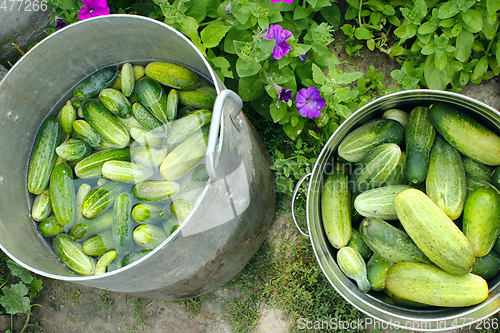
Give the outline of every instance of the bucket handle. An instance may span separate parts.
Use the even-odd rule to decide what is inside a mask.
[[[305,179],[309,177],[313,174],[311,173],[304,175],[298,182],[295,187],[293,192],[291,206],[291,210],[292,218],[297,228],[302,235],[309,238],[310,236],[309,234],[302,230],[298,223],[298,222],[295,215],[295,203],[296,197],[300,188],[300,187],[305,180]]]
[[[236,93],[229,89],[225,89],[219,93],[215,100],[208,138],[205,164],[208,176],[214,181],[219,178],[215,169],[215,156],[216,148],[219,136],[220,126],[224,105],[229,98],[233,103],[233,107],[228,115],[234,120],[239,114],[243,106],[243,101]]]

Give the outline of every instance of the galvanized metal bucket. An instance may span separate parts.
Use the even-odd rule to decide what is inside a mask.
[[[384,330],[398,328],[421,331],[442,331],[464,327],[476,328],[476,322],[480,329],[486,327],[481,324],[482,320],[494,314],[500,310],[500,274],[487,281],[489,286],[489,297],[483,302],[477,305],[463,308],[439,308],[435,307],[416,309],[395,305],[385,293],[371,291],[367,293],[359,291],[355,284],[341,272],[336,262],[336,256],[337,250],[330,245],[322,225],[320,201],[322,185],[324,177],[335,161],[334,157],[339,144],[350,131],[370,119],[380,117],[384,111],[393,108],[409,110],[416,106],[423,105],[427,106],[437,101],[449,103],[467,112],[496,133],[500,135],[500,112],[487,105],[466,96],[450,92],[418,89],[390,94],[377,99],[359,109],[343,122],[324,146],[311,173],[304,176],[296,185],[292,200],[292,210],[293,218],[300,232],[310,239],[317,260],[323,272],[331,284],[340,295],[356,308],[373,319],[366,322]],[[297,194],[301,184],[308,178],[310,178],[307,190],[306,208],[307,232],[301,229],[294,213]],[[498,322],[491,321],[490,324],[498,327]]]
[[[274,215],[275,203],[274,180],[267,151],[258,135],[241,110],[242,102],[236,93],[227,90],[198,49],[182,34],[163,23],[144,17],[128,15],[108,15],[81,21],[52,34],[33,48],[16,63],[0,84],[0,188],[0,248],[20,265],[35,273],[46,277],[138,296],[163,300],[177,300],[195,297],[218,288],[238,274],[256,252],[263,241]],[[55,116],[59,110],[52,109],[66,93],[87,76],[104,67],[125,62],[147,62],[154,60],[161,60],[186,65],[214,84],[218,94],[214,109],[208,143],[206,165],[210,178],[190,215],[170,237],[146,256],[123,268],[97,276],[84,277],[73,274],[54,256],[40,237],[30,216],[30,203],[33,199],[26,190],[27,165],[36,134],[41,123],[49,115]]]

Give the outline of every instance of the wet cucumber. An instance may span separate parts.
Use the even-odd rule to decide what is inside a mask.
[[[112,232],[111,229],[103,232],[93,235],[84,241],[82,245],[83,250],[87,255],[92,256],[100,256],[114,247]]]
[[[488,286],[485,280],[479,276],[471,274],[459,275],[461,276],[453,275],[433,265],[418,263],[414,263],[407,262],[393,265],[387,272],[386,281],[386,287],[390,293],[402,298],[425,304],[444,307],[463,307],[477,304],[485,300],[488,295]]]
[[[139,203],[132,208],[131,215],[132,220],[138,223],[143,224],[153,224],[159,222],[165,215],[164,210],[152,204],[148,203]]]
[[[47,218],[52,212],[52,210],[49,193],[47,191],[43,191],[42,193],[36,196],[34,200],[31,212],[31,216],[34,221],[40,222]]]
[[[28,168],[27,183],[28,192],[37,195],[41,194],[46,189],[49,182],[50,176],[55,165],[57,157],[56,151],[56,147],[62,143],[65,137],[65,134],[57,120],[53,118],[47,118],[42,124],[37,134],[32,151]]]
[[[176,199],[171,203],[170,208],[171,213],[181,221],[183,221],[188,218],[189,215],[194,207],[194,205],[184,200],[180,199]]]
[[[57,119],[59,122],[64,132],[69,135],[73,132],[73,123],[76,119],[77,113],[70,100],[68,100],[64,106],[61,109],[57,117]]]
[[[136,244],[143,248],[148,249],[154,249],[164,241],[168,237],[164,230],[154,225],[148,224],[141,224],[135,228],[133,232],[133,239]]]
[[[114,203],[113,211],[114,211],[112,230],[113,242],[116,250],[121,254],[125,254],[130,251],[132,244],[132,233],[133,231],[132,220],[130,216],[132,201],[131,195],[127,193],[120,193],[117,197]]]
[[[140,145],[132,148],[131,153],[132,161],[147,167],[155,168],[159,167],[168,153],[168,149],[159,149],[145,145]]]
[[[463,154],[480,162],[486,165],[495,166],[500,165],[500,136],[493,132],[464,112],[449,104],[443,103],[434,103],[429,110],[429,119],[439,133],[454,147]]]
[[[121,84],[121,90],[123,94],[125,97],[129,97],[132,95],[134,88],[136,79],[135,76],[134,66],[133,65],[129,63],[124,63],[126,64],[123,64],[120,72]]]
[[[106,88],[101,91],[98,96],[99,99],[102,104],[107,110],[121,118],[129,118],[132,114],[132,105],[128,99],[123,95],[121,91],[111,88]]]
[[[79,243],[73,241],[69,235],[65,233],[61,233],[55,237],[53,243],[53,247],[55,252],[67,267],[74,272],[84,276],[89,276],[94,273],[95,265],[95,261],[91,257],[84,253]]]
[[[194,111],[175,121],[169,124],[167,134],[163,142],[167,147],[173,147],[180,143],[192,134],[204,126],[210,123],[212,116],[212,111],[205,109]]]
[[[150,131],[162,126],[163,123],[141,104],[137,102],[132,105],[132,111],[134,116],[141,125],[146,129]]]
[[[420,106],[413,109],[410,113],[408,122],[405,131],[406,150],[407,156],[405,171],[406,178],[412,183],[420,183],[424,181],[427,175],[427,171],[429,166],[430,153],[436,136],[436,131],[430,121],[428,115],[428,108],[426,107]]]
[[[167,97],[167,121],[171,121],[177,118],[177,112],[179,100],[179,96],[177,90],[175,89],[171,89],[168,94]]]
[[[75,190],[73,178],[73,172],[70,166],[64,162],[55,166],[50,179],[49,194],[53,212],[62,227],[72,223],[75,217],[75,207],[74,202],[75,194]]]
[[[53,215],[51,215],[38,224],[38,232],[44,237],[53,237],[59,234],[64,232],[64,227],[58,222],[57,218]]]
[[[337,171],[327,176],[324,183],[321,195],[321,204],[322,220],[326,235],[331,245],[337,249],[339,249],[347,245],[352,235],[351,209],[350,200],[351,194],[348,185],[348,178],[340,171]]]
[[[80,139],[87,142],[91,147],[98,147],[101,142],[101,138],[88,122],[82,119],[78,119],[73,122],[73,129],[75,138]]]
[[[86,218],[91,219],[96,217],[108,208],[112,206],[115,200],[119,194],[126,191],[126,189],[130,188],[130,185],[123,183],[118,182],[110,181],[98,188],[93,189],[88,195],[83,202],[82,207],[82,213]]]
[[[188,90],[192,90],[196,88],[200,81],[199,76],[195,72],[184,66],[168,62],[162,62],[159,61],[155,62],[151,62],[145,66],[145,75],[159,82],[164,85],[175,89]]]
[[[368,292],[371,288],[370,282],[368,281],[367,274],[367,270],[365,262],[360,254],[354,249],[348,246],[343,246],[337,253],[337,262],[341,271],[349,278],[355,280],[357,284],[359,290],[363,292]]]
[[[361,216],[379,218],[385,220],[393,220],[397,219],[397,214],[394,202],[396,195],[405,190],[411,188],[409,185],[390,185],[372,189],[359,194],[354,201],[354,207]]]
[[[214,87],[210,86],[201,86],[193,90],[178,90],[178,98],[180,103],[186,106],[189,106],[200,109],[213,109],[217,93]]]
[[[409,119],[409,113],[399,109],[390,109],[383,112],[382,118],[385,118],[395,120],[402,124],[402,126],[406,129],[407,124]]]
[[[126,266],[140,259],[152,251],[152,249],[144,249],[142,250],[136,251],[125,255],[121,262],[122,266]]]
[[[180,187],[178,183],[169,181],[153,180],[149,180],[137,184],[133,187],[132,192],[133,196],[137,199],[141,201],[148,202],[153,202],[164,201],[169,199],[179,191]]]
[[[117,121],[109,111],[103,106],[99,100],[95,99],[88,99],[83,102],[82,111],[85,119],[94,129],[100,136],[105,141],[117,148],[124,148],[130,143],[130,135],[127,129]]]
[[[130,149],[126,148],[122,149],[112,149],[100,151],[92,154],[77,163],[74,168],[75,175],[80,178],[95,178],[102,177],[102,166],[105,162],[110,161],[114,161],[118,160],[123,161],[130,161]]]
[[[75,89],[73,94],[75,99],[82,101],[86,99],[96,97],[102,89],[106,88],[112,85],[118,74],[115,66],[111,66],[102,69],[93,74],[89,77],[80,83]]]
[[[94,273],[94,275],[98,275],[106,273],[106,271],[108,267],[111,263],[115,261],[118,256],[118,252],[116,250],[112,249],[111,249],[100,257],[97,262]]]
[[[119,182],[123,182],[133,184],[139,183],[145,181],[153,175],[153,170],[143,165],[131,162],[125,161],[106,161],[102,166],[102,173],[103,177],[110,180]]]
[[[466,200],[463,215],[463,231],[470,243],[475,257],[482,257],[488,254],[493,247],[500,233],[500,196],[494,188],[486,187],[480,187],[470,193]]]
[[[70,229],[69,233],[72,239],[76,241],[79,240],[85,241],[87,239],[91,236],[111,229],[113,221],[113,210],[109,210],[93,219],[85,219],[80,222],[76,224]]]
[[[92,147],[86,142],[82,140],[74,139],[70,139],[60,145],[56,148],[56,152],[58,156],[67,161],[77,161],[81,159],[90,155],[92,151]]]
[[[138,102],[151,112],[156,118],[164,123],[168,123],[168,116],[167,95],[164,90],[158,82],[148,77],[144,77],[136,82],[135,91],[135,95]]]

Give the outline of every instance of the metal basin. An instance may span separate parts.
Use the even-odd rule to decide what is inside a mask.
[[[274,180],[267,151],[258,135],[241,110],[242,100],[233,92],[226,89],[201,53],[186,37],[163,23],[144,17],[128,15],[108,15],[85,20],[71,25],[51,35],[31,49],[9,72],[0,85],[0,166],[0,248],[20,265],[35,273],[46,277],[143,297],[164,300],[177,300],[195,297],[218,288],[238,274],[261,246],[274,215],[275,203]],[[154,60],[163,60],[181,64],[194,70],[214,84],[218,94],[214,109],[208,144],[206,163],[210,178],[190,215],[170,237],[142,259],[120,269],[97,276],[84,277],[73,274],[56,258],[40,237],[30,216],[30,205],[33,199],[26,189],[27,166],[36,134],[41,123],[48,116],[57,115],[61,98],[80,81],[100,68],[124,62],[147,62]]]

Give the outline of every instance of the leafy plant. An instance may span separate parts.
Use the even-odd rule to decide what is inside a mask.
[[[441,90],[450,89],[459,90],[469,82],[476,84],[500,74],[500,38],[498,33],[500,10],[500,2],[493,0],[465,0],[431,1],[420,0],[412,1],[395,1],[373,0],[363,1],[347,0],[349,6],[345,14],[345,19],[356,24],[345,23],[341,28],[350,42],[348,51],[351,55],[359,52],[360,44],[352,46],[354,40],[364,41],[369,50],[377,49],[397,59],[402,65],[403,69],[392,72],[390,76],[399,82],[398,90],[410,89],[424,87]]]

